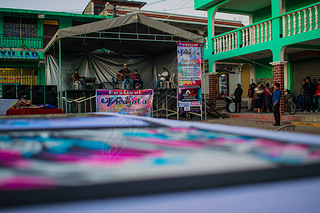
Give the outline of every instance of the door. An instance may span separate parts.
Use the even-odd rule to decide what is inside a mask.
[[[49,42],[54,35],[59,29],[59,21],[57,20],[43,20],[43,38],[44,46],[42,47],[45,47]]]

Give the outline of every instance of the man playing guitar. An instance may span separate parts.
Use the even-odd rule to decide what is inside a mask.
[[[131,72],[128,68],[128,66],[129,65],[125,64],[123,65],[123,69],[118,72],[117,73],[117,80],[119,81],[123,80],[124,82],[124,89],[126,89],[127,81],[131,82],[130,83],[130,88],[134,87],[133,86],[133,82],[131,78]]]

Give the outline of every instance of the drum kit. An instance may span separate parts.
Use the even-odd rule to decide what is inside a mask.
[[[234,99],[228,96],[225,98],[226,106],[226,110],[230,113],[234,113],[235,111],[235,104]]]

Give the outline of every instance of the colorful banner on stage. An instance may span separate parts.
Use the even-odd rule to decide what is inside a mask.
[[[129,115],[144,116],[151,117],[153,98],[153,90],[97,90],[96,94],[97,108],[97,112],[109,112]]]
[[[177,56],[178,66],[179,104],[179,113],[186,112],[192,112],[201,113],[201,45],[197,43],[177,42]]]

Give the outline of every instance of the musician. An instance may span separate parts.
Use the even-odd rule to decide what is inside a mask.
[[[132,81],[133,81],[134,89],[137,89],[136,85],[139,84],[140,84],[140,89],[142,89],[143,85],[143,80],[142,82],[141,77],[137,70],[135,69],[131,77]]]
[[[131,82],[130,83],[130,88],[134,87],[133,86],[133,82],[131,78],[131,72],[128,68],[128,65],[126,64],[124,64],[123,67],[124,68],[117,73],[121,78],[124,82],[124,89],[126,89],[127,81]]]
[[[165,69],[167,68],[162,68],[162,73],[158,75],[160,77],[159,80],[157,80],[155,88],[158,89],[160,84],[160,82],[164,82],[169,80],[169,72]]]
[[[74,83],[78,84],[78,89],[82,90],[84,88],[83,84],[84,83],[80,81],[80,75],[78,73],[78,69],[75,69],[73,74],[72,75],[72,79]]]

